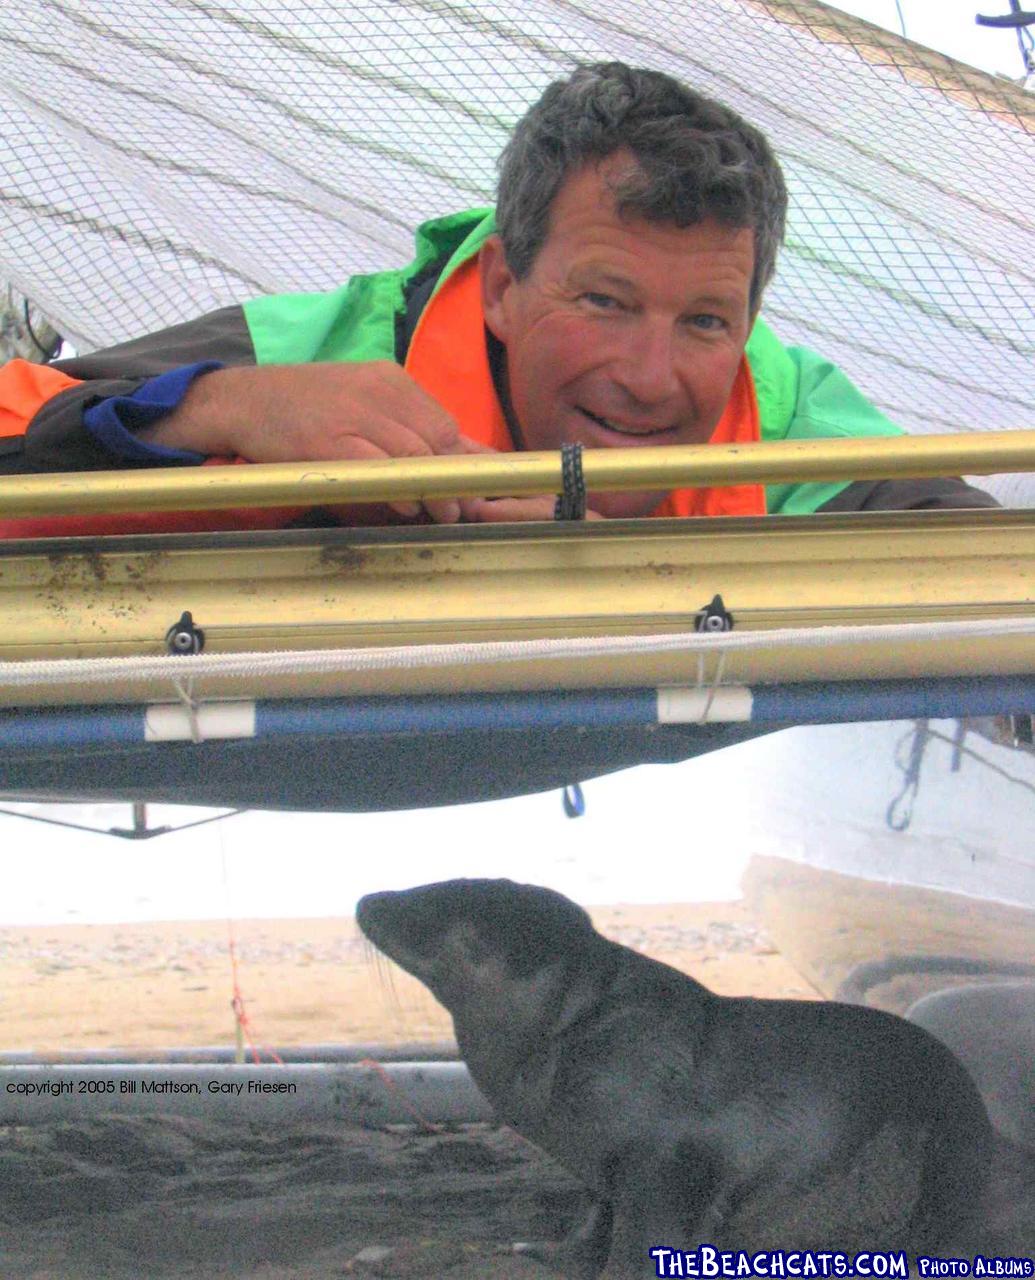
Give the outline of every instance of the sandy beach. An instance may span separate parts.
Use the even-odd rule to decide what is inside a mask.
[[[559,1238],[584,1197],[571,1176],[507,1130],[479,1124],[428,1135],[417,1130],[373,1131],[350,1126],[203,1122],[183,1116],[122,1116],[98,1099],[97,1111],[81,1120],[0,1129],[0,1273],[39,1280],[252,1277],[258,1280],[320,1280],[351,1275],[544,1278],[560,1274],[510,1250],[512,1241]],[[418,982],[375,958],[351,918],[25,927],[0,930],[4,1049],[59,1056],[81,1049],[139,1049],[235,1044],[233,948],[251,1036],[262,1051],[304,1043],[396,1043],[450,1038],[449,1018]],[[597,925],[612,937],[680,967],[721,992],[803,996],[813,994],[735,902],[678,906],[600,908],[593,912]]]
[[[449,1018],[418,982],[392,965],[390,983],[350,917],[321,919],[212,921],[36,926],[0,929],[0,972],[3,976],[3,1050],[53,1054],[78,1049],[141,1049],[235,1044],[234,979],[230,948],[233,939],[239,986],[254,1040],[264,1046],[327,1043],[392,1043],[449,1038]],[[596,908],[592,912],[598,927],[610,937],[678,967],[722,994],[810,997],[815,994],[751,921],[741,903]]]
[[[464,1280],[560,1280],[564,1271],[514,1251],[514,1242],[558,1240],[586,1208],[585,1192],[570,1174],[505,1128],[458,1124],[428,1133],[413,1125],[374,1130],[343,1123],[294,1123],[280,1111],[265,1121],[119,1113],[117,1103],[98,1099],[81,1119],[0,1126],[0,1275],[35,1280],[229,1280],[335,1280],[355,1276]],[[300,1044],[441,1041],[449,1035],[448,1018],[422,987],[396,968],[377,964],[350,919],[11,927],[0,932],[5,1049],[58,1057],[82,1049],[137,1050],[234,1044],[232,939],[251,1036],[263,1050]],[[740,902],[684,906],[610,907],[592,911],[598,927],[613,938],[677,966],[722,993],[812,998],[815,994],[752,922]],[[1004,1168],[1013,1223],[1018,1202],[1035,1198],[1035,1172],[1007,1152]]]

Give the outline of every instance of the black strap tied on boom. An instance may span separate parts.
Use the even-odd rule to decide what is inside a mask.
[[[581,520],[585,518],[586,506],[586,492],[582,466],[582,445],[577,443],[561,445],[562,477],[562,492],[557,498],[554,511],[554,520]]]

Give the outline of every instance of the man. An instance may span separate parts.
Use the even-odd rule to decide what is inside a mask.
[[[550,87],[519,123],[501,158],[498,206],[435,220],[418,230],[416,260],[405,269],[357,279],[330,294],[265,297],[96,354],[43,367],[12,361],[0,375],[0,471],[27,472],[206,463],[359,459],[560,447],[567,442],[602,448],[899,433],[836,368],[807,350],[784,347],[758,316],[783,235],[787,192],[766,138],[726,107],[657,72],[612,63],[586,66]],[[590,516],[753,514],[932,506],[992,506],[994,500],[956,479],[589,494]],[[441,522],[551,518],[553,496],[433,502],[335,511],[342,522],[430,519]],[[92,529],[266,527],[311,519],[311,513],[269,511],[0,523],[5,536]]]

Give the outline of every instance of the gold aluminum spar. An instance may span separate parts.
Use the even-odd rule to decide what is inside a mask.
[[[559,452],[508,453],[347,462],[271,463],[239,467],[205,467],[90,473],[63,473],[0,478],[0,515],[6,518],[266,506],[330,506],[338,504],[471,496],[552,494],[562,490]],[[865,439],[781,441],[738,445],[660,446],[586,450],[581,461],[587,490],[648,490],[723,484],[850,480],[1035,471],[1035,430]]]
[[[721,675],[725,683],[1025,672],[1035,670],[1035,632],[946,638],[935,632],[877,644],[842,642],[806,647],[784,637],[787,629],[859,624],[1005,620],[1035,623],[1035,511],[975,510],[783,517],[580,522],[38,540],[0,546],[0,665],[20,666],[25,660],[163,655],[166,632],[187,609],[206,634],[205,655],[588,637],[649,636],[692,631],[696,613],[719,592],[736,619],[736,634],[766,632],[764,648],[729,651]],[[508,661],[450,659],[437,668],[408,666],[402,649],[385,670],[284,677],[207,675],[195,683],[197,697],[268,697],[693,683],[720,677],[716,651],[699,671],[694,652]],[[64,684],[10,689],[0,675],[0,704],[27,704],[170,699],[170,675],[149,683],[127,677],[98,691],[71,679]]]
[[[693,520],[650,520],[35,539],[0,542],[0,662],[162,655],[166,633],[186,609],[206,634],[206,654],[384,647],[518,640],[662,635],[693,630],[695,614],[719,592],[735,617],[738,633],[763,630],[772,643],[699,662],[690,652],[556,660],[448,661],[435,668],[408,668],[404,656],[384,670],[260,678],[205,676],[195,684],[198,697],[285,696],[692,683],[701,678],[728,682],[1030,672],[1035,669],[1032,630],[947,640],[934,631],[881,645],[839,642],[806,648],[782,637],[788,629],[917,622],[1035,620],[1035,511],[973,510]],[[304,506],[464,495],[552,493],[562,485],[558,453],[35,476],[0,479],[0,512],[7,517],[266,505]],[[586,451],[583,464],[587,489],[645,489],[701,484],[1035,471],[1035,430],[953,436]],[[81,683],[4,686],[0,670],[0,704],[97,702],[97,690]],[[105,687],[105,702],[169,697],[169,679],[155,683],[128,677]]]

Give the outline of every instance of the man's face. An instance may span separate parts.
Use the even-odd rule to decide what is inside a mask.
[[[619,153],[570,176],[552,204],[547,237],[528,275],[519,281],[508,271],[500,241],[494,236],[482,250],[483,301],[487,327],[506,347],[510,400],[528,450],[553,450],[568,442],[596,448],[707,443],[720,419],[735,379],[751,324],[749,299],[754,260],[753,230],[727,228],[712,220],[688,227],[619,219],[607,182],[634,162]],[[605,516],[626,517],[649,514],[664,498],[664,492],[590,494],[590,506]]]

